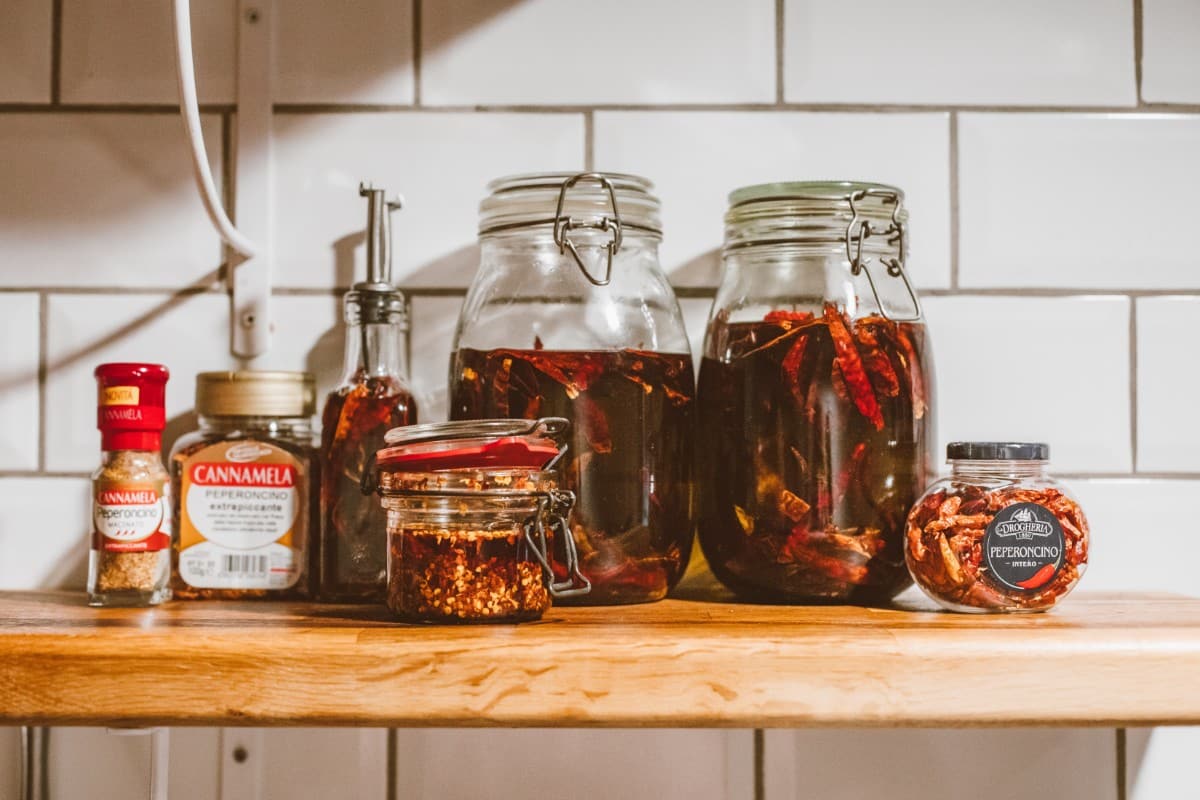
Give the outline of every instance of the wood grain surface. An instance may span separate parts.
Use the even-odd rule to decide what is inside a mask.
[[[382,608],[306,604],[178,602],[154,609],[90,609],[76,593],[0,593],[0,724],[93,725],[648,726],[865,726],[1138,725],[1200,723],[1200,599],[1161,595],[1074,595],[1050,614],[970,617],[937,612],[928,607],[885,609],[768,606],[676,599],[640,606],[551,610],[543,621],[516,626],[415,626],[392,623]]]

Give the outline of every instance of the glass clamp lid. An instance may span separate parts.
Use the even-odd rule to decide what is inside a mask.
[[[571,425],[565,418],[548,417],[536,420],[512,419],[497,419],[432,423],[395,428],[386,434],[385,441],[388,446],[377,453],[376,462],[380,470],[421,472],[473,468],[550,470],[567,450],[562,441]]]
[[[883,316],[892,322],[915,322],[921,319],[920,303],[905,270],[908,241],[907,226],[908,214],[904,206],[904,192],[896,187],[879,183],[848,181],[801,181],[752,185],[730,193],[726,218],[726,251],[763,246],[823,242],[843,245],[852,275],[864,274]],[[890,314],[882,300],[864,248],[873,237],[894,249],[894,254],[878,256],[888,276],[902,281],[912,307],[911,313],[900,316]],[[828,230],[829,220],[846,221],[839,235],[831,237]]]
[[[567,450],[564,439],[571,425],[566,418],[550,417],[535,420],[505,419],[441,422],[395,428],[384,436],[388,447],[380,450],[363,474],[364,493],[374,493],[377,472],[419,473],[483,470],[509,485],[499,488],[485,487],[465,489],[457,485],[398,490],[379,489],[386,496],[393,494],[469,498],[525,497],[536,500],[536,512],[523,525],[525,539],[531,552],[549,576],[548,589],[555,598],[580,596],[591,591],[591,582],[580,572],[578,554],[568,518],[576,500],[574,493],[537,482],[519,489],[508,481],[511,472],[548,473]],[[563,580],[554,580],[550,536],[561,536],[567,576]]]
[[[625,230],[629,229],[660,237],[662,233],[658,198],[652,194],[653,183],[641,177],[616,173],[585,172],[581,173],[546,173],[519,175],[497,179],[489,184],[490,195],[480,205],[480,235],[484,236],[532,226],[551,226],[554,242],[562,255],[569,251],[584,277],[595,287],[607,286],[611,281],[614,256],[620,251]],[[572,231],[608,233],[604,274],[598,277],[585,265]]]

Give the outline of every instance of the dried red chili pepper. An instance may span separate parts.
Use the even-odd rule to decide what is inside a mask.
[[[854,320],[828,306],[819,317],[802,312],[770,312],[761,322],[729,323],[727,317],[715,317],[709,336],[721,358],[706,357],[700,370],[700,430],[713,432],[700,448],[700,537],[714,574],[741,595],[769,601],[844,600],[875,602],[892,596],[909,582],[903,563],[904,516],[926,482],[929,422],[919,423],[913,416],[911,391],[899,345],[900,331],[917,325],[893,322],[876,315]],[[848,386],[847,367],[857,375],[857,394]]]
[[[593,582],[593,589],[581,602],[596,604],[646,601],[661,598],[681,575],[690,553],[693,514],[691,503],[694,380],[690,355],[630,349],[615,351],[502,350],[482,351],[463,348],[452,357],[451,416],[456,419],[493,417],[537,409],[537,416],[562,416],[572,420],[572,440],[562,463],[565,485],[579,497],[573,513],[573,528],[582,572]],[[497,377],[479,381],[469,379],[472,374]]]
[[[833,304],[826,303],[823,317],[833,340],[838,365],[848,390],[858,410],[880,431],[884,425],[883,416],[854,340],[841,314]]]

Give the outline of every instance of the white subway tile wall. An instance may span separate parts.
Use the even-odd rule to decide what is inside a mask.
[[[529,798],[548,793],[561,798],[657,798],[661,800],[743,800],[754,796],[754,748],[752,731],[636,729],[599,731],[547,729],[505,730],[433,730],[400,730],[396,738],[397,795],[408,800],[432,800],[482,797]]]
[[[784,0],[785,65],[784,96],[790,102],[899,104],[1018,105],[1135,105],[1137,94],[1132,64],[1134,59],[1134,10],[1126,0],[1010,0],[1001,4],[975,0],[912,0],[902,3],[876,0]]]
[[[407,197],[405,207],[393,216],[395,278],[406,286],[467,287],[479,262],[475,241],[477,207],[488,181],[501,174],[551,170],[579,170],[585,162],[585,131],[582,113],[458,113],[405,111],[396,113],[336,114],[277,114],[275,170],[277,282],[282,286],[327,287],[351,285],[354,275],[364,275],[363,232],[367,208],[357,191],[362,179]]]
[[[719,280],[719,250],[723,233],[722,221],[729,191],[748,184],[797,179],[871,179],[903,187],[915,231],[911,256],[914,279],[922,286],[948,288],[951,274],[949,144],[949,115],[945,113],[901,114],[728,111],[722,112],[598,112],[594,121],[594,162],[597,168],[652,176],[663,203],[663,263],[678,286],[714,286]]]
[[[1117,591],[1152,590],[1194,595],[1198,593],[1198,583],[1193,565],[1200,562],[1200,537],[1196,536],[1190,520],[1180,520],[1179,510],[1200,492],[1200,480],[1143,479],[1077,479],[1069,481],[1068,487],[1077,497],[1088,518],[1093,535],[1085,587],[1095,591]],[[1170,554],[1146,559],[1141,553]]]
[[[1200,473],[1200,418],[1188,412],[1200,395],[1200,373],[1192,366],[1193,360],[1189,351],[1197,337],[1197,325],[1200,321],[1200,297],[1165,297],[1138,298],[1136,306],[1137,320],[1137,403],[1138,451],[1136,455],[1138,468],[1149,471]]]
[[[52,78],[52,59],[51,50],[53,13],[51,4],[41,0],[5,0],[3,22],[0,26],[0,103],[45,103],[51,100]]]
[[[939,455],[949,441],[1008,439],[1051,442],[1051,458],[1056,470],[1074,473],[1128,472],[1132,465],[1130,406],[1130,299],[1116,296],[1078,296],[1066,298],[1009,296],[937,296],[924,301],[936,367]]]
[[[59,74],[61,98],[64,103],[137,104],[178,104],[172,3],[155,0],[62,0],[61,51]],[[201,0],[192,4],[193,49],[198,98],[201,103],[233,103],[236,89],[237,7],[236,0]]]
[[[168,439],[190,428],[195,372],[248,365],[313,370],[326,389],[340,370],[342,338],[338,294],[362,268],[365,209],[356,185],[370,179],[407,198],[394,220],[397,276],[411,297],[413,376],[425,421],[444,418],[449,339],[476,263],[476,208],[489,179],[511,172],[595,168],[640,172],[655,180],[664,203],[664,261],[680,291],[690,340],[697,355],[720,268],[721,217],[728,191],[745,183],[798,178],[872,178],[904,187],[912,217],[911,272],[925,292],[938,372],[940,446],[950,439],[989,436],[1046,438],[1093,522],[1095,557],[1083,589],[1199,592],[1192,533],[1178,515],[1200,488],[1200,427],[1188,422],[1197,387],[1190,351],[1200,307],[1200,269],[1186,227],[1200,208],[1200,7],[1192,0],[974,1],[705,0],[684,12],[671,0],[621,0],[599,9],[583,0],[360,0],[351,9],[315,0],[275,2],[275,18],[239,19],[234,0],[195,0],[192,20],[206,140],[217,181],[232,194],[236,34],[242,25],[270,24],[275,35],[275,338],[270,354],[248,363],[228,355],[228,301],[221,289],[222,248],[200,208],[177,114],[169,3],[156,0],[7,0],[0,15],[0,416],[0,590],[81,586],[85,573],[89,473],[97,459],[92,368],[108,358],[163,360],[172,368]],[[752,733],[635,731],[503,732],[174,730],[171,796],[191,800],[337,793],[370,798],[477,795],[483,773],[491,797],[525,797],[550,782],[567,795],[731,797],[859,797],[882,791],[899,800],[1050,792],[1065,797],[1158,799],[1186,793],[1198,730],[768,732],[757,773]],[[75,728],[51,732],[50,779],[57,796],[122,797],[145,793],[149,742]],[[16,732],[0,729],[0,800],[16,797]]]
[[[182,124],[175,113],[60,113],[49,107],[30,113],[0,113],[0,223],[0,255],[4,287],[176,288],[211,285],[221,264],[221,243],[206,218],[193,184]],[[220,183],[222,156],[221,118],[205,113],[201,121],[214,175]]]
[[[40,417],[38,384],[40,320],[40,297],[34,293],[20,292],[0,295],[0,417],[10,422],[0,429],[0,470],[37,470],[39,462],[39,423]]]
[[[274,22],[275,44],[274,99],[280,103],[375,104],[410,104],[414,98],[413,0],[355,0],[352,14],[345,5],[324,0],[287,0],[286,4],[279,4]]]
[[[1105,114],[1081,113],[1005,114],[988,112],[960,115],[958,148],[960,185],[961,283],[964,287],[1010,287],[1136,289],[1200,288],[1196,257],[1163,230],[1164,219],[1200,216],[1200,194],[1192,189],[1200,179],[1200,116],[1192,114]]]
[[[609,0],[601,6],[587,0],[439,0],[422,15],[422,99],[430,105],[601,104],[628,103],[651,104],[770,102],[775,98],[775,4],[770,0],[702,2],[683,9],[678,3],[634,0]]]
[[[823,800],[856,800],[873,797],[919,797],[928,800],[1005,800],[1041,796],[1093,800],[1118,800],[1117,784],[1112,778],[1116,770],[1116,737],[1114,731],[1101,729],[969,731],[936,729],[916,731],[878,730],[789,731],[773,730],[765,732],[764,753],[768,775],[764,786],[766,798],[819,798]]]
[[[1144,52],[1142,62],[1142,80],[1141,93],[1144,100],[1156,103],[1200,103],[1200,4],[1192,0],[1142,0]]]

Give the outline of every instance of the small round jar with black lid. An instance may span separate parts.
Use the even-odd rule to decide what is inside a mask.
[[[1088,563],[1089,527],[1081,508],[1064,487],[1046,473],[1050,447],[1041,443],[995,442],[954,442],[946,447],[951,474],[929,488],[908,515],[905,549],[906,563],[915,581],[928,596],[949,610],[974,613],[1040,611],[1051,608],[1076,586]]]

